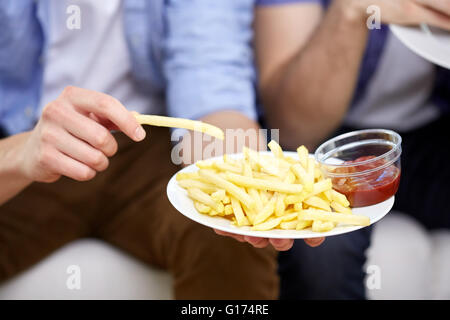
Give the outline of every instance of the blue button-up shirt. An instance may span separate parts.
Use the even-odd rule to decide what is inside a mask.
[[[255,78],[251,42],[252,36],[253,0],[123,0],[125,34],[131,57],[133,73],[138,83],[154,95],[165,95],[168,115],[189,118],[197,118],[221,110],[237,110],[252,119],[256,119],[254,83]],[[0,5],[0,124],[10,135],[31,129],[39,118],[38,109],[41,93],[48,32],[48,24],[49,0],[1,0]]]

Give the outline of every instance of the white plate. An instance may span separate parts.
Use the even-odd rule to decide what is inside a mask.
[[[390,28],[393,34],[397,37],[411,50],[417,54],[433,63],[441,66],[450,70],[450,32],[445,31],[437,28],[431,27],[423,23],[421,26],[415,27],[408,27],[396,25],[390,25]]]
[[[168,199],[177,210],[188,218],[199,223],[212,228],[236,234],[259,237],[271,238],[294,239],[311,238],[337,235],[354,231],[364,227],[359,226],[339,225],[331,231],[321,233],[313,232],[310,228],[303,230],[285,230],[277,229],[266,231],[253,231],[248,227],[237,227],[231,224],[230,220],[220,217],[212,217],[198,212],[195,208],[192,201],[187,195],[187,191],[178,185],[175,174],[170,180],[167,187],[167,191]],[[384,217],[391,209],[394,203],[394,196],[389,199],[376,205],[358,208],[353,209],[353,213],[359,215],[364,215],[370,218],[371,224],[375,223]],[[178,172],[193,172],[199,170],[195,165],[191,165]],[[285,152],[285,154],[298,159],[296,152]],[[236,158],[241,158],[243,154],[235,154],[230,156]],[[216,157],[215,160],[221,160],[223,157]]]

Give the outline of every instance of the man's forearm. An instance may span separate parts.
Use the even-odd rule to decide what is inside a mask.
[[[0,140],[0,206],[16,195],[33,182],[22,175],[18,167],[18,164],[20,160],[19,147],[27,137],[28,133],[23,133],[11,137]]]
[[[224,110],[209,114],[200,119],[200,120],[218,127],[222,129],[225,133],[225,138],[223,141],[216,139],[197,139],[193,136],[198,133],[190,132],[183,136],[182,147],[181,149],[188,152],[182,155],[184,165],[188,165],[194,163],[199,160],[222,155],[226,153],[234,153],[241,152],[244,145],[255,149],[263,149],[267,142],[261,133],[259,124],[238,111]]]
[[[280,141],[288,147],[294,148],[301,144],[305,144],[312,148],[340,125],[353,96],[368,35],[368,30],[365,23],[364,11],[351,0],[336,0],[332,4],[320,25],[307,44],[291,59],[280,68],[267,83],[266,87],[262,89],[267,118],[271,126],[284,129],[280,132]]]
[[[220,111],[206,116],[201,119],[203,121],[214,125],[225,131],[225,137],[224,144],[233,144],[233,146],[228,146],[228,150],[224,147],[224,151],[236,153],[237,152],[241,152],[244,145],[249,147],[249,144],[258,144],[251,147],[260,149],[264,148],[267,141],[265,141],[263,135],[260,134],[260,127],[258,123],[250,119],[242,113],[235,111]],[[248,138],[245,140],[239,139],[244,144],[241,145],[236,141],[231,141],[233,136],[237,137],[240,133]],[[250,139],[254,139],[255,143],[251,143]],[[226,136],[231,133],[232,136]]]

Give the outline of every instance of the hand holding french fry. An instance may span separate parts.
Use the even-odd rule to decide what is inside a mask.
[[[32,131],[22,134],[23,138],[16,158],[20,161],[18,172],[31,181],[46,182],[53,182],[64,176],[80,181],[92,180],[98,172],[105,171],[109,164],[108,158],[114,155],[118,148],[116,140],[110,132],[111,129],[119,130],[135,141],[142,141],[145,137],[146,133],[130,112],[116,99],[108,95],[90,90],[74,87],[67,87],[58,98],[46,105],[36,126]]]

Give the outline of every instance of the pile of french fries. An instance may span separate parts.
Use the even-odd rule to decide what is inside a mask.
[[[202,160],[195,163],[199,170],[194,172],[182,172],[177,174],[176,178],[179,185],[187,190],[188,195],[194,202],[194,206],[200,213],[229,219],[237,227],[250,226],[253,231],[265,231],[274,229],[295,230],[302,230],[310,227],[314,232],[324,232],[332,230],[339,224],[366,226],[371,223],[368,217],[353,214],[346,196],[334,190],[330,179],[324,178],[320,166],[309,153],[306,147],[301,146],[297,149],[298,160],[284,154],[282,149],[278,143],[271,141],[268,146],[272,154],[263,154],[247,148],[243,149],[243,158],[235,159],[227,155],[223,155],[223,161],[211,160]]]

